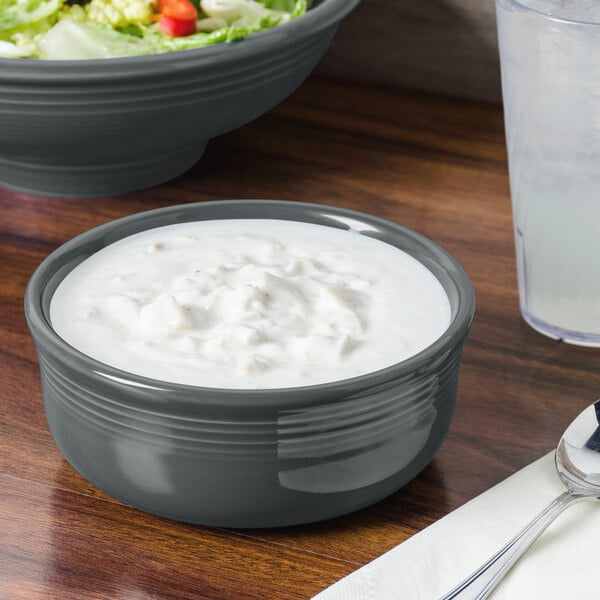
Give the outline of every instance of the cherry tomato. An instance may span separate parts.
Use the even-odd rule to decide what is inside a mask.
[[[196,32],[197,11],[193,5],[189,0],[159,0],[159,9],[162,3],[162,7],[159,22],[159,27],[162,32],[173,37],[178,37],[190,35]]]

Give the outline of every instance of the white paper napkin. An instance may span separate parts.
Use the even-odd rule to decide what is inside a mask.
[[[430,526],[315,596],[313,600],[435,600],[449,591],[493,554],[565,489],[556,474],[553,452],[536,461]],[[494,600],[600,600],[600,502],[583,502],[568,507],[542,535],[514,567],[491,595]]]

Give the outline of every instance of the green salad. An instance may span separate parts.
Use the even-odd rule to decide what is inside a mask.
[[[63,59],[90,59],[142,55],[194,48],[221,42],[229,42],[241,39],[250,34],[282,24],[305,13],[309,8],[310,0],[0,0],[0,57],[12,58]]]

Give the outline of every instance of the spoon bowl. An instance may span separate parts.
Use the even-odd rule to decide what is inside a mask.
[[[558,473],[566,488],[576,494],[594,497],[600,496],[600,399],[579,414],[569,426],[561,438],[556,450],[555,460]]]
[[[561,512],[569,506],[583,500],[600,499],[600,399],[578,415],[564,432],[558,444],[555,454],[555,461],[558,475],[567,489],[491,558],[440,600],[482,600],[488,596],[517,561]]]

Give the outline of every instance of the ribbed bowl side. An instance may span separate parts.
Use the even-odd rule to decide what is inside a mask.
[[[174,452],[211,455],[220,454],[252,456],[259,460],[261,456],[274,453],[276,416],[266,414],[253,417],[241,414],[220,414],[207,410],[198,414],[183,415],[160,410],[145,409],[128,405],[127,400],[128,391],[125,386],[120,390],[118,385],[104,389],[99,387],[96,377],[74,379],[68,376],[68,367],[62,361],[46,355],[42,352],[39,357],[39,363],[44,383],[44,391],[61,413],[71,413],[73,419],[79,422],[81,428],[89,428],[90,433],[103,431],[107,435],[129,440],[134,444],[146,444],[169,449]],[[203,401],[200,393],[197,402]]]
[[[454,349],[433,369],[424,369],[413,375],[362,390],[359,394],[337,397],[324,404],[318,396],[314,405],[295,410],[273,410],[257,411],[255,416],[238,412],[212,411],[209,407],[195,414],[179,414],[168,411],[168,406],[157,409],[139,407],[126,402],[129,391],[125,385],[119,391],[118,386],[103,390],[93,375],[88,380],[71,378],[68,367],[60,358],[39,352],[39,364],[48,394],[65,411],[71,411],[84,426],[102,429],[131,439],[190,452],[260,454],[276,451],[279,458],[313,457],[322,458],[354,451],[385,440],[398,431],[413,428],[414,424],[437,414],[438,395],[446,396],[446,390],[453,385],[460,358],[460,349]],[[198,403],[202,404],[202,393],[198,392]]]
[[[59,162],[59,157],[47,156],[47,148],[61,148],[65,157],[78,161],[82,160],[77,147],[85,143],[93,156],[102,156],[107,149],[97,144],[107,144],[113,153],[124,154],[123,144],[135,143],[135,147],[143,148],[141,142],[156,138],[163,142],[165,151],[208,139],[242,125],[270,109],[293,91],[312,70],[328,46],[334,31],[330,31],[326,37],[308,37],[278,50],[275,56],[266,53],[251,60],[239,60],[229,65],[216,64],[194,68],[194,64],[157,75],[143,72],[133,80],[125,77],[70,84],[67,88],[30,81],[16,88],[0,87],[0,126],[3,133],[0,149],[4,153],[11,149],[13,155],[23,152],[40,161]],[[139,137],[129,140],[131,133],[136,133]]]
[[[324,403],[315,398],[315,404],[295,411],[270,409],[252,416],[210,410],[187,416],[126,405],[112,387],[111,397],[102,392],[93,374],[88,381],[70,379],[68,365],[61,364],[61,359],[40,354],[40,366],[46,414],[52,434],[65,457],[87,479],[114,497],[150,512],[185,521],[213,525],[248,527],[274,526],[319,520],[350,512],[390,494],[414,477],[433,457],[447,432],[453,412],[462,344],[413,375]]]
[[[394,484],[397,488],[403,485],[427,464],[438,449],[449,427],[454,408],[459,365],[462,353],[462,344],[445,354],[442,361],[431,363],[415,374],[367,389],[336,404],[322,405],[278,418],[278,457],[282,460],[278,478],[283,487],[316,494],[345,493],[359,493],[374,485],[373,494],[379,488]]]

